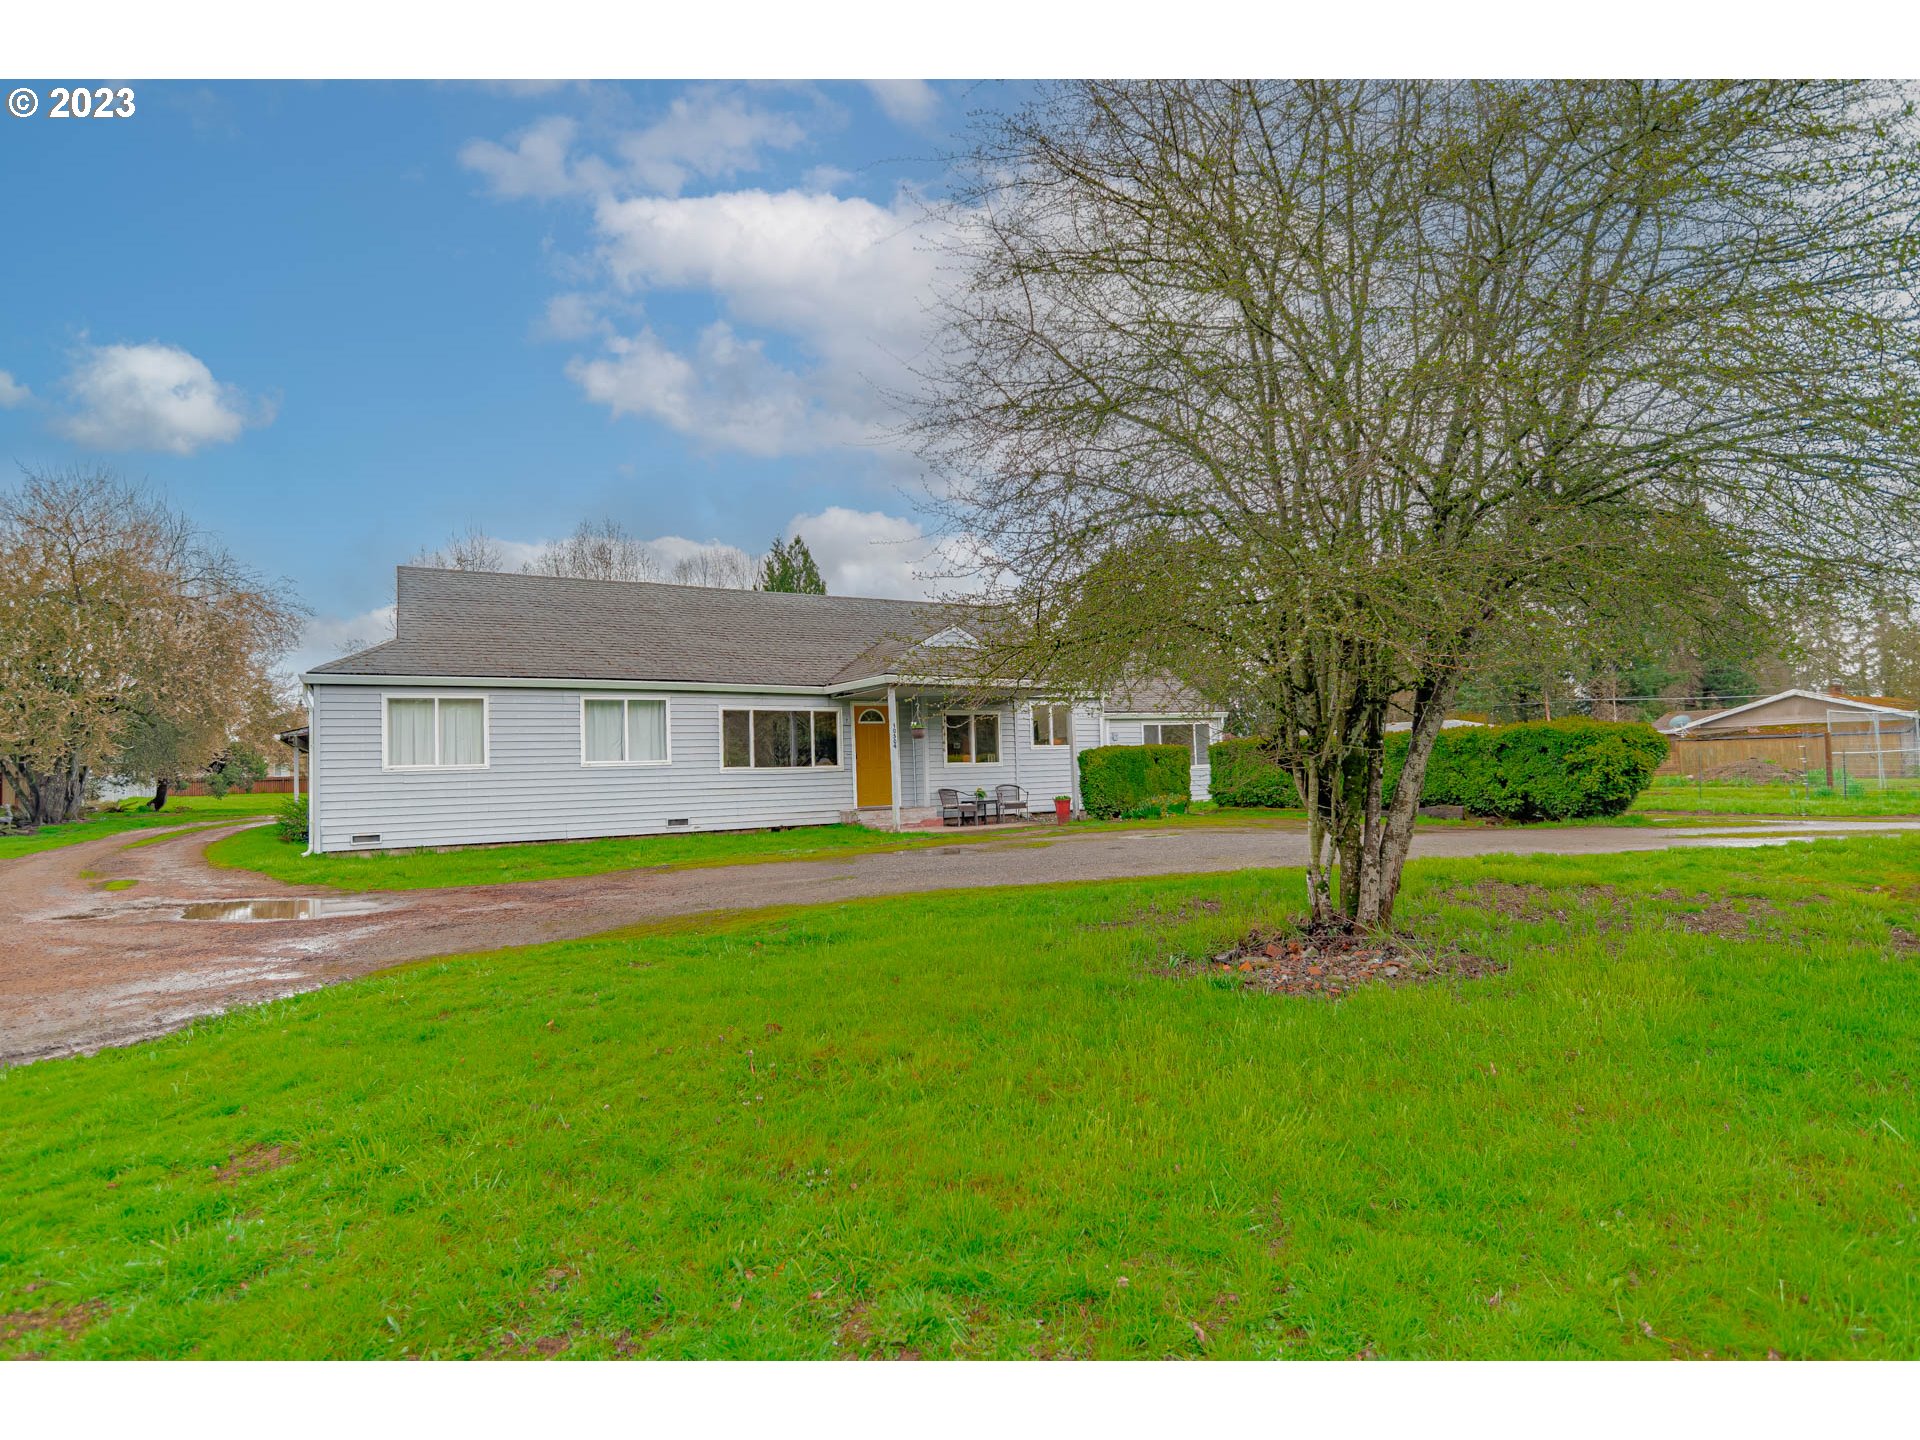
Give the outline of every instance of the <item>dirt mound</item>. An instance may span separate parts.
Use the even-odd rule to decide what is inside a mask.
[[[1733,781],[1738,782],[1798,784],[1803,782],[1803,773],[1784,767],[1772,761],[1756,758],[1749,758],[1706,769],[1701,778],[1709,782]]]
[[[1176,975],[1201,975],[1237,982],[1240,987],[1272,994],[1340,996],[1369,983],[1401,987],[1451,978],[1481,978],[1505,972],[1505,964],[1458,952],[1425,950],[1400,937],[1338,931],[1254,932],[1235,947],[1198,961],[1178,956],[1165,972]]]

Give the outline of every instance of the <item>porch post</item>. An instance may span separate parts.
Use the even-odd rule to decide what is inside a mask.
[[[300,794],[300,750],[297,743],[291,747],[293,752],[292,791],[293,800],[297,801]]]
[[[1068,705],[1069,711],[1069,783],[1068,787],[1070,816],[1080,810],[1080,791],[1077,758],[1077,711],[1079,707],[1070,701]],[[1100,723],[1104,725],[1104,705],[1099,709]]]
[[[896,689],[890,684],[887,689],[887,703],[892,813],[892,826],[897,833],[901,827],[900,799],[901,779],[897,717]]]

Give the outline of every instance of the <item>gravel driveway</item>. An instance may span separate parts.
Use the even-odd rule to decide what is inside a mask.
[[[1268,823],[1052,834],[1043,829],[1010,832],[1005,839],[820,860],[672,871],[646,870],[495,886],[351,896],[318,888],[285,886],[250,873],[211,869],[202,858],[207,843],[230,830],[196,830],[158,839],[150,829],[0,862],[0,1065],[150,1038],[226,1008],[306,990],[410,960],[579,937],[646,920],[714,911],[968,887],[1040,884],[1298,865],[1304,859],[1304,826]],[[1730,822],[1726,828],[1647,830],[1603,827],[1525,830],[1467,828],[1422,830],[1415,839],[1415,856],[1533,853],[1594,854],[1695,846],[1770,844],[1798,836],[1920,830],[1920,822]],[[319,911],[313,918],[282,921],[182,921],[184,904],[245,898],[308,899]]]

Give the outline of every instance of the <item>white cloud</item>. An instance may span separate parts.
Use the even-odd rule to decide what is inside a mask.
[[[677,352],[652,330],[611,340],[603,358],[574,361],[568,371],[590,397],[620,413],[647,415],[714,444],[767,456],[872,438],[886,419],[876,385],[897,380],[924,344],[926,307],[937,273],[912,207],[816,193],[749,190],[686,198],[648,197],[602,201],[595,212],[602,264],[613,283],[626,291],[691,290],[711,292],[729,322],[704,329],[692,350]],[[793,364],[774,359],[761,341],[739,338],[741,324],[790,338],[803,357]]]
[[[792,149],[806,140],[806,132],[791,115],[756,107],[737,94],[723,90],[703,89],[676,97],[661,120],[622,137],[614,147],[625,163],[626,173],[642,187],[675,195],[693,178],[722,178],[759,168],[764,149]]]
[[[493,194],[501,198],[553,199],[570,195],[608,195],[620,189],[639,189],[673,195],[695,179],[722,179],[759,168],[766,150],[792,149],[807,140],[806,131],[792,114],[755,105],[742,95],[720,87],[701,87],[676,97],[661,116],[648,125],[605,136],[614,159],[575,152],[581,128],[574,119],[559,115],[544,116],[511,137],[511,146],[476,138],[458,152],[461,164],[485,177]]]
[[[20,406],[32,398],[31,390],[25,385],[15,380],[10,372],[0,370],[0,409],[10,409]]]
[[[577,122],[564,116],[547,116],[514,135],[512,149],[487,139],[471,141],[459,151],[460,163],[484,176],[497,197],[544,199],[602,191],[612,183],[612,171],[602,162],[590,156],[574,162],[570,153],[578,131]]]
[[[825,444],[858,441],[864,432],[859,421],[824,406],[802,377],[768,359],[761,341],[742,339],[726,322],[717,322],[703,329],[691,351],[683,354],[664,344],[652,330],[609,338],[602,356],[570,361],[567,371],[591,401],[606,405],[616,417],[630,414],[659,421],[679,432],[721,447],[764,457],[813,449]]]
[[[588,339],[607,330],[607,323],[603,317],[603,303],[598,297],[580,292],[564,292],[550,298],[536,332],[545,338],[575,342]]]
[[[927,533],[911,518],[835,506],[816,513],[796,515],[787,525],[787,534],[804,538],[832,594],[918,599],[978,588],[960,544]]]
[[[814,166],[796,189],[745,188],[682,195],[695,180],[723,180],[758,166],[768,151],[799,146],[807,134],[792,110],[769,109],[760,93],[702,85],[680,95],[648,125],[602,140],[604,159],[588,152],[576,121],[552,115],[512,137],[510,146],[475,140],[460,156],[504,197],[592,196],[595,251],[577,263],[534,333],[578,343],[598,337],[598,351],[573,355],[566,370],[589,399],[617,415],[648,418],[711,445],[767,457],[882,439],[892,419],[882,392],[911,383],[910,367],[923,351],[938,266],[917,200],[904,193],[890,204],[833,192],[852,177],[832,166]],[[719,319],[692,331],[666,330],[649,304],[650,323],[641,327],[624,315],[661,290],[710,296]],[[923,81],[877,82],[874,92],[899,115],[930,117],[941,97]]]
[[[923,127],[932,120],[940,108],[940,96],[926,81],[914,79],[871,80],[864,82],[886,115],[897,123]]]
[[[352,616],[313,616],[305,624],[298,644],[283,663],[288,674],[297,675],[314,666],[392,639],[395,626],[395,606],[390,603]]]
[[[181,348],[152,343],[88,347],[62,383],[77,408],[57,422],[59,430],[81,445],[116,450],[163,450],[185,456],[206,445],[234,441],[247,425],[270,423],[272,407],[249,402],[239,389],[217,381],[203,361]]]

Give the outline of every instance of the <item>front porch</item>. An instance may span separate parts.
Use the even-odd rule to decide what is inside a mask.
[[[991,795],[1000,784],[1018,786],[1036,818],[1051,822],[1056,795],[1068,795],[1078,811],[1077,755],[1081,749],[1102,743],[1100,707],[1066,703],[1010,690],[981,694],[929,687],[877,686],[850,694],[855,801],[842,820],[874,828],[910,830],[941,827],[939,790],[950,789],[968,801],[982,788]]]

